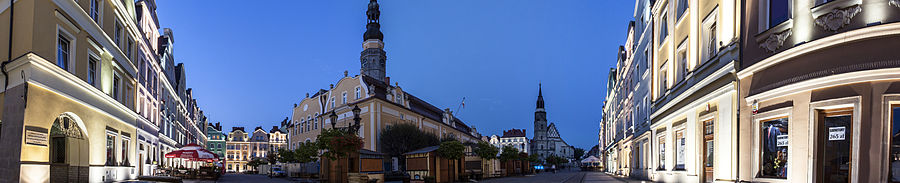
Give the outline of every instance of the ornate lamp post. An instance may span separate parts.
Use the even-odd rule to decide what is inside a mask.
[[[336,128],[337,116],[335,112],[333,110],[330,115],[329,113],[329,117],[331,121],[331,124],[333,129]]]
[[[360,127],[360,123],[361,119],[359,115],[359,114],[361,111],[357,104],[352,110],[352,111],[354,115],[353,121],[354,119],[354,124],[350,126],[349,132],[353,134],[358,134],[358,131]]]

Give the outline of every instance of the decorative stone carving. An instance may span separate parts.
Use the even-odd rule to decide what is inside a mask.
[[[56,120],[53,124],[50,131],[50,137],[68,137],[78,139],[84,139],[80,127],[78,127],[76,123],[72,118],[72,117],[67,114],[64,114],[59,117]]]
[[[788,37],[790,37],[792,33],[791,29],[789,29],[778,33],[770,34],[761,44],[760,42],[760,47],[765,49],[770,52],[773,52],[781,47]]]
[[[893,6],[895,6],[899,8],[900,8],[900,0],[890,0],[889,4]]]
[[[857,15],[861,11],[861,7],[858,5],[854,5],[852,6],[840,9],[836,8],[825,14],[820,16],[815,19],[815,23],[820,26],[829,31],[836,31],[846,25],[850,24],[851,19]]]

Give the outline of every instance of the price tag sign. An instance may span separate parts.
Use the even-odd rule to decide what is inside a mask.
[[[846,132],[846,127],[831,127],[827,129],[829,133],[828,136],[828,140],[830,141],[834,141],[845,140]]]
[[[778,135],[776,138],[776,146],[780,147],[784,147],[788,146],[788,135]]]

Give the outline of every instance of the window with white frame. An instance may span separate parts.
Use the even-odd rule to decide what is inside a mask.
[[[686,144],[686,140],[684,132],[684,131],[683,127],[682,129],[676,130],[674,134],[675,139],[675,150],[676,156],[674,169],[677,170],[685,170],[685,161],[686,163],[685,156]]]
[[[760,124],[760,142],[761,148],[760,156],[761,160],[759,165],[760,177],[767,178],[787,179],[788,153],[788,117],[779,117],[777,118],[763,120]]]
[[[108,130],[106,138],[106,161],[105,165],[116,165],[116,157],[115,144],[116,134],[113,132],[109,132]]]
[[[332,97],[331,100],[331,108],[334,109],[335,107],[335,98]]]
[[[658,146],[658,160],[659,160],[657,169],[661,170],[665,170],[666,168],[666,157],[665,148],[666,150],[665,144],[666,140],[665,136],[664,131],[659,131],[661,132],[657,132],[658,140],[657,142]]]
[[[356,87],[355,89],[356,91],[355,95],[356,93],[356,99],[360,99],[361,97],[361,89],[360,87]]]
[[[113,78],[113,84],[111,94],[113,99],[117,100],[118,102],[120,93],[119,90],[120,84],[120,80],[118,75],[114,75]]]
[[[126,36],[127,43],[123,51],[124,51],[127,58],[131,60],[134,58],[132,53],[133,49],[134,43],[133,39],[129,36],[127,38]]]
[[[347,92],[343,92],[342,95],[342,104],[346,104],[347,102]]]
[[[679,82],[683,80],[687,76],[690,71],[690,67],[688,62],[688,58],[687,43],[688,38],[684,38],[686,39],[682,40],[678,47],[676,54],[677,64],[675,69],[679,71],[677,72],[676,77],[676,82]]]
[[[131,104],[133,100],[131,100],[131,95],[133,92],[133,87],[129,84],[127,84],[126,88],[125,93],[122,94],[124,100],[125,100],[123,104],[124,104],[127,106],[131,106]]]
[[[660,65],[658,79],[660,96],[664,94],[667,91],[668,87],[668,64],[665,60],[661,66]]]
[[[100,4],[100,0],[90,0],[90,4],[89,15],[93,21],[99,25],[100,25],[100,16],[99,9],[101,8]]]
[[[98,69],[99,59],[98,59],[92,55],[90,55],[88,61],[88,65],[87,82],[92,86],[96,87],[96,79],[98,75]]]
[[[665,9],[662,13],[662,14],[661,18],[659,22],[660,26],[659,33],[659,43],[661,43],[665,40],[668,35],[668,19],[667,12]]]
[[[115,21],[114,36],[113,40],[114,38],[115,43],[117,46],[121,46],[121,39],[123,31],[122,29],[122,25],[120,24],[118,19],[116,19]]]
[[[717,38],[717,33],[716,29],[718,17],[717,14],[717,8],[712,10],[703,21],[702,26],[701,32],[702,36],[701,44],[702,54],[702,59],[699,61],[702,63],[707,61],[716,55],[719,48],[719,44]]]
[[[688,0],[678,0],[676,5],[677,7],[677,19],[681,20],[682,15],[684,15],[684,14],[688,8],[689,7]]]
[[[128,138],[125,136],[123,136],[121,146],[121,150],[122,161],[121,165],[126,166],[130,166],[129,155],[129,146],[130,138]]]
[[[56,65],[63,69],[64,70],[68,71],[69,70],[70,58],[71,57],[70,52],[71,47],[69,38],[61,34],[58,36],[57,45],[57,60]]]

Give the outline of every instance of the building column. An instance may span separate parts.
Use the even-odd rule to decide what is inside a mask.
[[[4,92],[2,126],[0,137],[0,146],[6,150],[0,151],[0,182],[19,182],[21,163],[21,152],[23,144],[22,140],[24,124],[25,108],[25,98],[21,97],[25,94],[25,84],[10,88]]]

